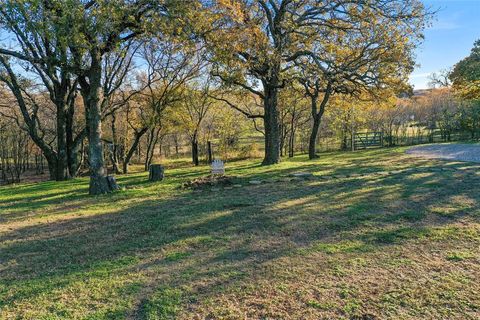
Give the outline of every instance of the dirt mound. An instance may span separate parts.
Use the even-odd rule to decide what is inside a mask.
[[[187,182],[182,185],[182,188],[189,189],[201,189],[215,187],[224,187],[233,185],[235,177],[231,176],[219,175],[208,175],[208,176],[197,178],[193,180]]]

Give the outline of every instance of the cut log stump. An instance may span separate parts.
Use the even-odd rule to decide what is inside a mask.
[[[149,181],[162,181],[164,178],[164,167],[158,164],[151,164],[149,168]]]

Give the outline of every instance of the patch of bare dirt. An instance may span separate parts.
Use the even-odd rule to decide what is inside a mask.
[[[187,189],[192,189],[196,190],[214,187],[225,187],[230,186],[234,184],[234,179],[237,178],[233,176],[219,175],[210,175],[198,178],[197,178],[187,182],[182,185],[182,188]]]

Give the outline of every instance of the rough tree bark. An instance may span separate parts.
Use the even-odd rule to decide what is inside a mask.
[[[101,89],[101,78],[102,72],[101,55],[97,49],[92,49],[90,53],[91,60],[91,64],[86,76],[79,77],[79,81],[86,111],[86,121],[88,129],[88,155],[90,167],[90,176],[89,195],[95,195],[109,193],[114,189],[108,181],[106,171],[104,165],[104,159],[102,141],[102,120],[100,99]]]
[[[321,120],[321,116],[316,116],[314,117],[313,118],[313,123],[309,139],[309,150],[308,148],[309,155],[309,159],[314,159],[319,157],[316,153],[316,142],[320,126]]]
[[[278,98],[278,89],[275,84],[272,86],[265,85],[264,88],[265,88],[264,92],[265,96],[264,101],[264,116],[265,138],[265,154],[263,162],[262,160],[262,165],[270,165],[279,163],[280,159],[280,128],[279,121]]]
[[[155,182],[156,181],[162,181],[164,178],[164,167],[158,164],[151,164],[149,168],[149,181]]]

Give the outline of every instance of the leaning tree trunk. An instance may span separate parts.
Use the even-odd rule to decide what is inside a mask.
[[[278,98],[278,89],[275,87],[265,87],[264,108],[264,117],[265,139],[265,154],[264,159],[261,165],[270,165],[279,163],[280,159],[280,137],[279,114],[277,102]]]
[[[123,162],[123,167],[122,169],[124,174],[128,174],[128,166],[139,144],[140,140],[145,133],[147,132],[148,128],[149,127],[145,127],[140,130],[141,131],[136,131],[135,134],[134,141],[132,145],[126,155]]]
[[[152,128],[149,134],[148,139],[147,147],[144,165],[145,165],[145,171],[148,171],[151,164],[153,160],[155,149],[159,139],[159,136],[161,128],[156,129],[154,128],[156,127]]]

